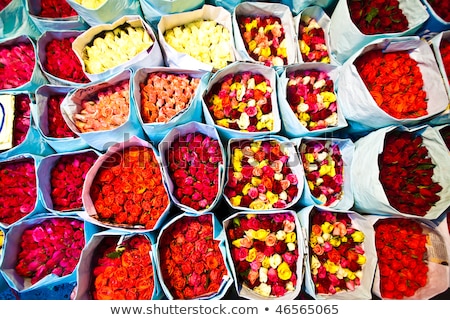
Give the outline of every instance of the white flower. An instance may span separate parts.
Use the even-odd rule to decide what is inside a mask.
[[[265,297],[269,297],[271,292],[271,286],[266,284],[267,283],[261,283],[261,284],[253,289],[255,293],[256,293],[260,295]]]
[[[269,263],[272,268],[276,269],[281,263],[282,261],[282,257],[278,254],[276,253],[269,258]]]
[[[288,242],[287,245],[288,252],[289,251],[294,251],[296,248],[296,244],[292,242]]]
[[[259,270],[259,279],[261,283],[266,283],[268,279],[268,269],[263,267],[262,266]]]
[[[286,236],[286,232],[282,230],[278,230],[276,234],[277,241],[278,240],[282,241],[285,240]]]
[[[237,121],[237,123],[240,129],[243,130],[247,129],[250,124],[250,119],[246,112],[242,112],[240,117]]]

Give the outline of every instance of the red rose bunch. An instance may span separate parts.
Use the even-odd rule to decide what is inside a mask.
[[[69,38],[58,39],[54,38],[48,42],[45,48],[45,58],[44,67],[47,72],[58,78],[77,83],[86,83],[91,82],[84,72],[80,61],[72,48],[72,44],[76,37],[67,37]]]
[[[436,14],[443,20],[446,22],[450,22],[450,1],[446,0],[427,0],[428,3]]]
[[[440,129],[439,132],[443,139],[446,145],[450,152],[450,126],[448,125]]]
[[[439,44],[439,49],[444,67],[445,72],[447,76],[447,79],[450,83],[450,40],[448,39],[441,39],[440,46]]]
[[[46,18],[64,18],[76,16],[78,15],[76,11],[71,7],[67,1],[63,0],[64,1],[56,0],[41,0],[41,10],[38,16]]]
[[[60,106],[65,97],[65,94],[53,94],[48,97],[47,104],[48,128],[48,136],[56,138],[67,138],[78,137],[69,127],[63,117]]]
[[[190,207],[195,210],[201,210],[208,209],[217,197],[219,190],[219,166],[223,164],[222,152],[218,140],[201,133],[196,132],[177,137],[168,148],[167,155],[168,169],[170,178],[174,184],[173,196],[182,204]]]
[[[144,227],[151,230],[169,205],[169,197],[164,185],[161,172],[160,165],[152,149],[144,146],[133,146],[125,148],[123,151],[111,155],[99,169],[91,184],[90,195],[100,221],[110,224],[115,224],[124,225],[127,227]]]
[[[337,104],[337,97],[334,88],[334,83],[327,72],[316,70],[297,70],[287,74],[288,80],[286,91],[287,100],[292,110],[303,126],[309,130],[318,130],[338,125]]]
[[[354,62],[354,64],[368,90],[379,107],[391,116],[397,119],[417,118],[428,114],[427,93],[423,90],[424,84],[422,74],[417,62],[411,57],[407,51],[387,52],[380,50],[373,50],[360,55]]]
[[[406,31],[408,28],[408,21],[402,10],[399,6],[399,0],[369,0],[365,1],[357,0],[347,0],[351,20],[362,33],[368,35],[387,33],[394,33]]]
[[[30,40],[12,44],[0,44],[0,90],[17,88],[25,84],[31,80],[36,63],[35,51],[31,40]]]
[[[298,41],[300,50],[302,57],[303,62],[315,62],[330,63],[330,58],[328,52],[328,48],[326,44],[325,35],[324,29],[319,25],[315,18],[306,15],[302,15],[299,25],[299,37]]]
[[[12,0],[0,0],[0,11],[7,7]]]
[[[213,235],[212,214],[206,214],[196,217],[191,217],[187,216],[180,218],[163,231],[159,243],[160,269],[162,273],[163,281],[174,299],[183,299],[185,300],[211,296],[217,294],[223,281],[230,276],[226,267],[223,255],[220,249],[218,240],[214,240]]]
[[[378,260],[378,266],[380,274],[380,293],[383,298],[392,299],[400,299],[413,296],[417,290],[426,285],[428,280],[427,249],[427,236],[423,233],[423,229],[420,223],[414,220],[403,218],[388,218],[381,219],[374,224],[375,234],[375,243]]]
[[[25,140],[29,130],[30,126],[30,120],[31,122],[30,116],[31,110],[30,106],[31,102],[30,98],[28,94],[20,94],[15,95],[14,110],[13,140],[13,146],[16,146],[20,144]]]
[[[360,285],[363,274],[362,267],[366,262],[365,252],[363,246],[365,238],[364,233],[354,228],[351,219],[347,213],[315,210],[311,216],[311,225],[309,242],[310,256],[310,265],[312,278],[315,285],[315,290],[317,294],[335,294],[340,292],[351,291],[355,290],[355,287]]]
[[[247,132],[251,132],[272,131],[274,123],[272,108],[272,103],[271,94],[273,90],[271,86],[270,81],[260,74],[253,73],[249,71],[246,71],[235,74],[229,74],[223,77],[221,81],[214,83],[211,89],[205,96],[204,100],[215,123],[219,126],[226,128]]]
[[[394,130],[388,133],[385,138],[384,147],[383,151],[379,156],[379,178],[389,202],[392,206],[400,212],[420,216],[425,216],[430,209],[441,197],[437,194],[443,189],[438,182],[433,181],[433,174],[435,165],[430,156],[427,148],[423,143],[423,138],[419,135],[405,131]]]
[[[94,94],[90,98],[84,99],[81,103],[81,110],[73,115],[74,121],[76,126],[82,133],[109,130],[114,129],[124,124],[129,119],[130,105],[130,89],[129,80],[123,80],[118,83],[105,88]]]
[[[264,297],[280,297],[295,290],[297,283],[297,264],[299,255],[294,214],[281,212],[272,214],[251,214],[236,216],[230,223],[226,231],[237,276],[237,280],[245,287]]]
[[[343,193],[343,171],[344,165],[339,146],[331,140],[303,140],[299,148],[300,157],[302,161],[308,186],[313,196],[326,206],[333,206],[342,199]]]
[[[288,151],[283,144],[276,140],[267,140],[259,141],[244,140],[233,142],[230,147],[230,165],[228,171],[228,180],[225,186],[224,194],[229,200],[232,206],[244,207],[256,210],[280,209],[285,208],[294,201],[298,194],[298,177],[293,173],[288,161],[290,156]]]
[[[0,222],[7,224],[12,224],[21,219],[33,211],[36,205],[37,197],[37,183],[34,159],[30,158],[15,160],[0,163],[0,209]]]
[[[98,255],[93,263],[93,280],[91,286],[91,292],[94,300],[151,300],[154,291],[155,281],[151,256],[152,247],[150,241],[143,235],[135,235],[130,238],[126,238],[123,242],[117,245],[117,238],[113,236],[106,236],[100,243],[95,252]]]
[[[144,82],[140,83],[141,95],[141,115],[144,123],[166,123],[179,113],[186,109],[189,105],[196,92],[196,90],[200,82],[200,78],[191,77],[187,74],[180,74],[165,72],[154,72],[149,74]]]
[[[98,157],[96,153],[92,151],[81,153],[60,155],[50,172],[51,197],[53,205],[53,209],[61,211],[68,210],[80,209],[83,207],[82,196],[82,190],[85,178],[88,171],[92,166]]]
[[[51,218],[28,228],[22,233],[19,244],[19,251],[17,255],[17,262],[15,266],[15,270],[20,277],[29,278],[33,285],[46,276],[52,274],[61,277],[71,274],[75,269],[78,263],[85,244],[84,227],[84,222],[77,219],[69,218]]]
[[[285,32],[284,27],[280,18],[273,16],[238,16],[237,20],[240,32],[246,49],[251,58],[262,63],[267,66],[282,66],[287,64],[287,41],[285,37]]]

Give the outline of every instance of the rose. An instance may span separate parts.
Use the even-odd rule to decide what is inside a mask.
[[[41,10],[38,14],[38,16],[46,18],[65,18],[70,17],[77,16],[77,12],[71,7],[67,1],[49,0],[41,0]]]
[[[196,78],[192,77],[187,74],[179,74],[160,71],[148,74],[144,82],[140,83],[141,103],[141,116],[144,123],[166,123],[189,106],[198,86],[200,82],[200,78]]]
[[[49,137],[60,138],[73,138],[77,136],[69,127],[63,117],[61,111],[60,106],[65,97],[65,94],[52,94],[47,99],[48,135]]]
[[[442,60],[444,67],[445,72],[447,76],[447,79],[450,83],[450,40],[443,38],[440,43],[439,46],[439,52],[441,55]]]
[[[324,30],[318,23],[315,18],[309,16],[304,13],[301,17],[299,25],[299,37],[298,42],[303,61],[304,62],[313,62],[330,63],[330,58],[328,52],[328,48],[326,44]]]
[[[20,87],[30,81],[36,64],[36,60],[34,47],[30,39],[11,44],[0,44],[0,89],[12,89]]]
[[[0,11],[7,7],[12,0],[1,0],[0,3]]]
[[[443,20],[447,22],[450,22],[450,3],[447,1],[427,0],[427,2],[431,7],[434,12]]]
[[[376,103],[381,109],[394,118],[400,119],[417,118],[428,114],[427,107],[427,94],[424,90],[424,84],[422,74],[417,62],[411,57],[407,51],[385,52],[377,49],[366,52],[355,59],[354,64],[365,85]]]

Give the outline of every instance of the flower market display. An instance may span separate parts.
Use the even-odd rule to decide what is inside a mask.
[[[240,300],[450,300],[450,29],[449,0],[284,0],[280,1],[220,0],[167,1],[151,0],[0,0],[0,300],[177,300]],[[44,310],[49,318],[53,308]]]
[[[96,249],[95,252],[92,270],[91,291],[92,299],[97,300],[150,300],[153,294],[155,286],[155,277],[150,253],[153,249],[151,244],[148,238],[142,235],[134,235],[117,244],[118,237],[110,236],[104,237]]]
[[[280,212],[268,214],[254,214],[250,213],[235,216],[229,224],[226,230],[231,256],[239,284],[262,297],[281,297],[296,290],[297,286],[301,285],[301,279],[298,279],[297,268],[299,261],[299,251],[295,218],[291,212]]]

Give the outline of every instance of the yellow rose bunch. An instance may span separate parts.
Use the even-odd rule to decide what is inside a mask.
[[[103,5],[106,1],[107,0],[73,0],[82,6],[88,9],[96,9]]]

